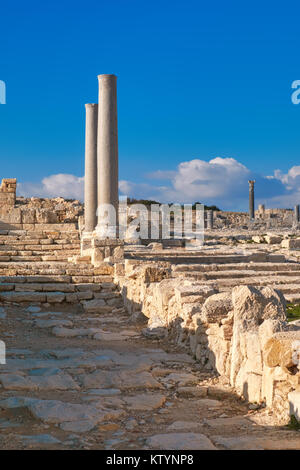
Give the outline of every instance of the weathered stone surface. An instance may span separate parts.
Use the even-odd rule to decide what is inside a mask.
[[[201,318],[204,322],[209,323],[217,323],[221,321],[225,317],[226,317],[233,307],[232,301],[232,297],[231,292],[225,292],[221,293],[215,294],[207,298],[203,306],[201,313]]]
[[[46,295],[42,293],[36,292],[0,292],[0,300],[2,300],[10,302],[46,302]]]
[[[193,384],[197,384],[199,381],[198,377],[190,373],[180,372],[176,372],[169,374],[165,379],[169,382],[173,382],[177,384],[181,387],[185,387],[185,386]]]
[[[216,448],[213,444],[204,434],[192,433],[171,433],[169,434],[161,434],[155,435],[147,439],[146,443],[149,447],[153,449],[172,450],[215,450]]]
[[[92,300],[83,302],[83,306],[86,312],[89,313],[96,313],[100,314],[104,313],[108,313],[112,311],[112,307],[107,305],[105,301],[102,299],[96,299]]]
[[[148,394],[144,394],[136,395],[132,397],[125,397],[124,399],[128,406],[130,410],[137,411],[150,411],[162,407],[166,401],[166,397],[160,394]]]
[[[65,373],[58,373],[54,375],[44,376],[24,376],[13,374],[0,374],[0,381],[4,389],[9,390],[53,390],[78,390],[79,387],[69,374]]]
[[[276,333],[265,343],[263,351],[265,364],[269,367],[274,367],[279,366],[288,368],[299,365],[299,359],[298,355],[300,352],[300,328],[299,331],[295,331],[281,332]]]
[[[122,370],[120,371],[109,372],[105,371],[96,371],[88,375],[82,377],[82,381],[83,387],[88,388],[118,388],[122,390],[135,389],[161,389],[162,387],[160,383],[152,377],[151,373],[142,371],[137,374],[134,372]]]

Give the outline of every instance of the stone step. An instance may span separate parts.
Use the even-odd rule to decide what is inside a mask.
[[[0,283],[0,292],[12,291],[19,292],[56,292],[58,291],[66,293],[79,292],[91,291],[92,292],[100,292],[101,286],[97,284],[86,283],[86,284],[81,283],[81,284],[62,283],[30,282],[25,283],[17,282],[9,282],[5,283]],[[110,284],[112,282],[108,281]]]
[[[119,307],[123,304],[122,298],[118,292],[114,292],[115,286],[111,283],[112,288],[108,282],[105,288],[105,284],[99,285],[99,291],[93,291],[89,286],[88,290],[77,290],[74,292],[65,292],[64,290],[52,291],[42,291],[38,290],[34,291],[17,291],[13,290],[5,291],[0,291],[0,302],[6,302],[21,303],[25,302],[34,303],[58,303],[60,304],[64,302],[71,303],[75,303],[87,301],[95,299],[105,301],[112,306]]]
[[[172,268],[174,272],[204,272],[204,273],[212,271],[238,271],[242,270],[261,271],[300,271],[300,264],[295,262],[291,262],[271,263],[273,262],[257,263],[242,263],[214,264],[186,264],[176,265]]]
[[[50,283],[58,284],[56,283],[81,284],[91,284],[107,282],[113,282],[113,276],[109,275],[94,275],[90,276],[82,275],[73,276],[69,275],[56,275],[46,276],[24,275],[24,273],[19,275],[4,276],[0,276],[0,291],[2,284],[21,283],[19,284],[26,283]]]
[[[202,281],[203,285],[210,285],[214,286],[220,290],[220,292],[227,291],[231,290],[233,287],[243,285],[249,285],[261,287],[270,286],[281,291],[284,294],[294,294],[300,293],[300,281],[299,277],[289,280],[291,282],[287,282],[282,279],[276,279],[275,277],[263,278],[251,277],[253,278],[241,279],[212,280]]]
[[[209,255],[197,254],[192,255],[191,253],[183,254],[184,253],[176,254],[164,253],[160,254],[155,252],[149,253],[141,252],[143,253],[134,253],[126,252],[125,257],[127,259],[131,259],[149,261],[164,261],[179,265],[188,264],[203,264],[207,265],[214,264],[224,264],[226,265],[234,263],[266,262],[270,262],[283,263],[287,261],[284,255],[263,253],[254,253],[246,255],[240,254]]]
[[[300,275],[300,267],[298,271],[273,271],[275,272],[267,271],[250,271],[252,270],[244,271],[214,271],[203,273],[205,272],[182,272],[178,271],[173,273],[173,277],[180,277],[183,275],[187,278],[192,278],[196,280],[212,280],[231,279],[235,279],[252,278],[254,275],[256,279],[259,275],[259,277],[267,277],[268,279],[273,278],[273,276],[285,278],[292,278],[299,279]]]

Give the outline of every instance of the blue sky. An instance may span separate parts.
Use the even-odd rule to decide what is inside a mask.
[[[212,184],[222,185],[222,177],[215,182],[211,173],[202,178],[202,164],[196,164],[199,171],[196,182],[181,177],[181,163],[195,161],[208,162],[218,157],[225,159],[232,158],[249,171],[241,170],[246,180],[254,175],[257,180],[257,200],[275,206],[290,205],[298,202],[298,187],[300,171],[300,107],[291,103],[291,83],[300,78],[299,61],[299,21],[300,7],[298,2],[240,1],[160,1],[104,0],[79,2],[62,0],[50,2],[25,1],[5,2],[1,4],[1,29],[0,80],[5,81],[7,88],[7,105],[0,105],[0,141],[1,177],[17,177],[25,194],[45,191],[43,179],[58,174],[75,176],[66,189],[82,182],[84,162],[84,103],[97,101],[97,74],[114,72],[118,78],[119,143],[120,179],[128,195],[184,200],[192,198],[230,208],[235,204],[240,209],[247,208],[247,182],[240,187],[233,203],[227,181],[226,191],[211,192]],[[240,174],[235,171],[231,186],[240,186]],[[274,174],[274,170],[281,170],[273,180],[263,178]],[[194,190],[189,194],[184,188],[191,184]],[[190,164],[192,174],[195,165]]]

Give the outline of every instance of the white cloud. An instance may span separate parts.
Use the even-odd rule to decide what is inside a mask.
[[[80,177],[70,174],[56,174],[43,178],[41,182],[37,183],[24,182],[18,184],[18,195],[28,197],[63,197],[67,199],[78,199],[83,201],[84,195],[84,177]]]
[[[256,204],[263,203],[268,207],[290,207],[300,202],[300,166],[293,166],[286,174],[277,169],[272,176],[263,176],[253,172],[244,165],[233,158],[216,157],[208,161],[196,159],[180,163],[175,170],[157,171],[148,175],[146,182],[135,182],[124,180],[119,181],[120,194],[141,199],[149,199],[164,202],[179,202],[186,203],[199,201],[208,204],[215,204],[226,210],[247,210],[248,202],[248,179],[256,179],[255,192]],[[38,183],[30,183],[26,182],[18,184],[18,194],[26,196],[47,197],[55,197],[59,196],[83,200],[84,194],[84,177],[80,177],[70,174],[56,174],[44,178]],[[157,180],[161,180],[163,184],[159,185]]]
[[[142,198],[147,198],[156,199],[163,202],[184,202],[189,203],[198,201],[208,204],[215,204],[219,205],[223,208],[238,209],[245,205],[245,201],[248,196],[248,180],[254,178],[253,172],[244,165],[233,158],[225,158],[217,157],[207,161],[196,159],[180,163],[176,170],[163,171],[159,170],[147,176],[152,180],[162,179],[168,183],[164,186],[160,186],[132,183],[128,181],[122,181],[120,185],[120,191],[129,196],[141,197],[141,192],[143,192]],[[274,182],[264,178],[264,189],[268,188],[269,190],[274,187]],[[278,193],[278,185],[276,181],[275,184]],[[274,195],[272,191],[267,195]]]

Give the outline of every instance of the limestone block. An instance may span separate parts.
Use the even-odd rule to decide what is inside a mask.
[[[3,292],[1,293],[0,294],[0,300],[4,301],[13,302],[46,302],[46,295],[42,293],[36,292]]]
[[[0,221],[4,223],[15,225],[16,224],[22,224],[22,219],[21,210],[18,208],[13,208],[13,207],[8,209],[3,207],[0,211]]]
[[[37,210],[28,208],[26,209],[21,209],[21,213],[22,221],[23,224],[34,224],[36,221],[36,211]]]
[[[97,265],[94,269],[94,274],[97,275],[112,275],[114,271],[114,267],[108,263],[102,262],[101,264]]]
[[[119,277],[123,277],[125,274],[125,266],[123,262],[119,262],[114,264],[114,276],[117,280]]]
[[[52,293],[47,293],[47,300],[45,300],[49,303],[62,303],[65,299],[65,294],[61,292],[50,292]]]
[[[201,320],[207,323],[212,323],[219,322],[227,316],[232,309],[232,297],[231,292],[225,292],[212,295],[206,299],[202,309],[201,316]]]
[[[269,367],[274,367],[278,366],[288,368],[299,365],[300,343],[300,330],[296,331],[282,332],[276,333],[268,340],[264,346],[263,352],[265,364]]]
[[[114,248],[112,252],[112,255],[115,260],[122,260],[124,257],[124,246],[118,246]]]
[[[97,313],[101,314],[102,313],[107,313],[112,311],[112,307],[108,306],[104,300],[102,299],[93,299],[95,300],[84,301],[82,302],[84,309],[87,313]]]

